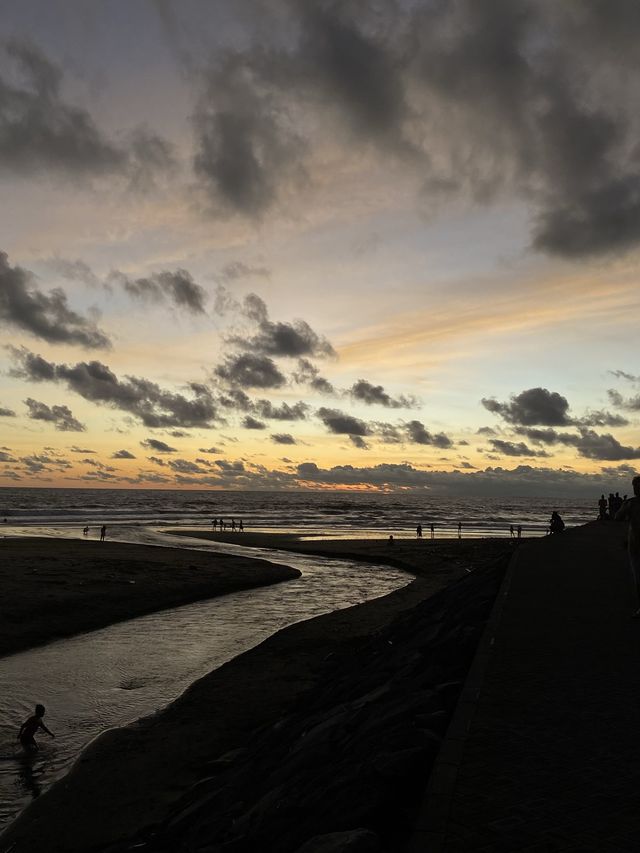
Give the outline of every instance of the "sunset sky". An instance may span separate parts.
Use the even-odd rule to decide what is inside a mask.
[[[633,2],[514,0],[351,0],[347,2],[264,0],[98,1],[22,0],[4,3],[0,71],[0,486],[280,489],[349,487],[427,489],[457,494],[591,494],[624,489],[640,464],[640,361],[638,354],[640,223],[640,4]]]

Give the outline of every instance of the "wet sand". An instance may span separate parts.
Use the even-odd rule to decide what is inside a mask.
[[[89,747],[64,779],[33,803],[1,837],[0,850],[24,853],[43,848],[54,853],[95,850],[124,841],[163,819],[185,791],[214,772],[219,756],[244,746],[254,730],[278,722],[306,691],[322,683],[325,661],[344,644],[368,637],[472,569],[480,558],[487,560],[510,551],[510,543],[500,540],[397,541],[392,556],[386,543],[358,540],[300,542],[294,537],[271,534],[243,534],[244,544],[383,562],[413,570],[419,577],[406,587],[380,599],[293,625],[198,681],[168,708],[125,728],[106,733]],[[206,538],[238,542],[238,535],[204,534]],[[195,563],[190,552],[184,560]]]
[[[95,541],[34,538],[2,538],[0,542],[0,655],[6,655],[60,638],[98,629],[119,621],[244,589],[266,585],[295,578],[300,574],[297,570],[262,560],[168,548]]]

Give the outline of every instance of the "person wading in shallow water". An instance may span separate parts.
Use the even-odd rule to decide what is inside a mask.
[[[105,540],[106,532],[106,526],[104,525],[103,524],[100,530],[100,541],[104,541]]]
[[[632,482],[634,497],[624,502],[622,506],[615,515],[615,521],[629,521],[628,538],[628,551],[629,563],[636,593],[636,604],[640,604],[640,475],[633,477]],[[640,618],[640,606],[633,614],[633,618]]]
[[[35,751],[39,749],[34,737],[39,728],[55,739],[55,735],[44,725],[43,718],[46,708],[41,704],[35,705],[35,714],[29,717],[21,726],[17,737],[23,747],[27,751]]]

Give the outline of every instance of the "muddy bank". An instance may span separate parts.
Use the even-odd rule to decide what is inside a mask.
[[[295,569],[261,560],[185,550],[108,542],[43,538],[2,538],[0,542],[0,656],[13,653],[63,637],[67,637],[156,611],[222,595],[239,590],[271,584],[299,577],[300,573]]]

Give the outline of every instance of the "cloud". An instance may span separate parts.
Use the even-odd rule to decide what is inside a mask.
[[[319,375],[319,369],[306,358],[299,358],[297,368],[292,374],[292,380],[298,384],[306,384],[315,391],[325,394],[334,394],[335,390],[331,382]]]
[[[222,452],[219,448],[213,447],[209,447],[211,448],[198,448],[198,449],[200,453],[216,455]]]
[[[617,391],[613,389],[609,389],[607,393],[612,404],[617,407],[630,411],[640,411],[640,394],[630,397],[625,397]]]
[[[245,298],[242,309],[245,316],[258,324],[258,333],[252,337],[231,336],[227,339],[229,343],[256,354],[275,357],[301,357],[305,356],[328,357],[335,357],[336,353],[327,339],[317,334],[305,320],[297,319],[290,323],[269,321],[267,307],[263,300],[255,294],[249,294]]]
[[[243,63],[239,54],[228,54],[211,67],[203,82],[203,92],[193,116],[196,145],[194,164],[195,173],[215,207],[253,218],[260,218],[277,200],[282,182],[300,176],[299,164],[303,143],[283,109],[259,89],[255,79],[250,79],[251,72]]]
[[[110,340],[94,323],[69,308],[66,295],[62,289],[56,288],[44,293],[36,288],[32,273],[17,266],[11,267],[6,253],[0,251],[0,323],[15,327],[50,343],[76,344],[89,349],[108,349],[111,345]]]
[[[141,447],[152,450],[162,454],[170,454],[178,451],[177,449],[158,439],[149,438],[140,442]]]
[[[91,402],[127,412],[139,419],[144,425],[151,428],[172,427],[211,427],[218,417],[215,402],[209,388],[199,383],[190,383],[189,387],[194,397],[190,399],[181,394],[162,389],[155,383],[140,377],[128,376],[122,381],[106,365],[98,361],[80,362],[73,365],[51,363],[24,348],[10,348],[16,367],[11,370],[11,375],[36,382],[49,381],[65,383],[68,388]]]
[[[74,261],[58,257],[53,257],[46,261],[47,267],[59,275],[68,280],[75,281],[80,281],[90,286],[97,287],[101,284],[100,280],[86,263],[78,258]]]
[[[365,450],[369,450],[369,445],[361,436],[354,434],[350,434],[349,438],[351,442],[356,448]]]
[[[11,409],[4,407],[0,407],[0,417],[16,417],[16,412]]]
[[[113,453],[111,457],[113,459],[136,459],[135,455],[125,449],[123,449]]]
[[[170,146],[158,136],[143,128],[133,131],[126,142],[118,143],[111,140],[98,128],[89,112],[66,102],[61,95],[62,71],[34,45],[14,40],[5,43],[4,50],[21,83],[14,83],[11,76],[0,76],[0,168],[15,174],[29,175],[44,172],[62,173],[72,177],[105,176],[118,175],[128,177],[132,184],[145,185],[157,171],[168,171],[173,164]]]
[[[93,454],[97,452],[93,449],[81,448],[73,444],[69,449],[71,452],[81,454]]]
[[[609,373],[617,378],[621,378],[635,384],[640,383],[640,375],[631,374],[627,372],[620,370],[608,370]]]
[[[517,395],[512,395],[509,403],[501,403],[492,398],[482,398],[481,403],[489,411],[497,414],[509,423],[523,425],[546,425],[551,426],[572,424],[573,420],[568,416],[569,404],[566,398],[556,392],[551,392],[544,388],[536,387],[524,391]]]
[[[536,451],[531,449],[523,442],[516,443],[498,439],[490,439],[489,442],[495,452],[503,455],[512,456],[537,457],[549,457],[548,453],[544,451]]]
[[[271,434],[271,439],[274,443],[282,445],[293,445],[297,444],[296,440],[291,434],[283,433],[279,433],[275,434]]]
[[[231,261],[224,265],[220,271],[215,276],[216,279],[224,283],[235,281],[252,277],[271,278],[271,271],[267,268],[263,266],[255,266],[249,265],[241,261]]]
[[[242,353],[226,356],[223,364],[217,366],[214,370],[216,376],[230,383],[252,388],[278,388],[283,386],[286,382],[285,378],[272,359],[266,356],[249,353]]]
[[[578,428],[578,433],[561,432],[551,429],[542,430],[530,428],[517,428],[516,432],[525,435],[535,442],[545,444],[554,444],[558,443],[576,448],[580,456],[591,459],[606,460],[613,461],[640,457],[640,448],[622,445],[617,439],[610,434],[600,434],[591,429],[582,426]]]
[[[381,385],[374,385],[363,379],[359,379],[352,387],[348,393],[354,398],[368,405],[372,405],[376,404],[389,408],[415,408],[417,404],[417,400],[413,397],[407,397],[403,395],[395,399],[388,394]]]
[[[366,436],[370,434],[370,429],[364,421],[344,413],[338,410],[323,407],[317,410],[317,415],[331,433],[361,436]]]
[[[158,304],[168,300],[176,307],[197,315],[205,314],[205,304],[207,297],[205,289],[194,281],[190,273],[183,268],[175,271],[162,271],[143,278],[132,279],[120,272],[111,273],[108,279],[109,283],[118,283],[132,297],[146,303]]]
[[[264,399],[258,399],[255,403],[255,410],[261,417],[272,420],[293,421],[305,420],[309,409],[308,405],[301,401],[298,402],[293,405],[283,402],[276,406],[271,401]]]
[[[269,25],[261,20],[253,35],[219,56],[202,80],[202,93],[195,115],[196,173],[216,205],[254,219],[289,200],[301,174],[308,173],[329,143],[350,166],[365,154],[383,164],[392,156],[412,177],[430,207],[459,197],[486,204],[497,198],[515,198],[532,211],[531,244],[539,250],[569,258],[625,250],[640,241],[640,168],[636,149],[637,119],[631,103],[639,64],[633,38],[639,22],[631,2],[572,4],[463,0],[453,3],[398,4],[390,0],[373,3],[289,3],[285,38],[278,3]]]
[[[444,449],[452,447],[453,443],[450,438],[441,432],[434,435],[428,431],[420,421],[413,420],[405,424],[405,429],[408,439],[414,443],[425,445],[432,445]]]
[[[56,430],[64,431],[83,432],[87,428],[73,416],[71,410],[65,405],[55,405],[51,407],[44,403],[31,398],[28,398],[24,401],[29,410],[28,417],[34,420],[40,420],[54,424]]]
[[[168,461],[168,466],[174,471],[185,474],[194,473],[200,474],[202,473],[206,473],[206,469],[202,468],[195,463],[184,459],[179,458],[177,459]]]
[[[247,429],[258,430],[262,430],[266,428],[266,424],[263,422],[256,419],[249,415],[246,415],[242,422],[242,426]]]

